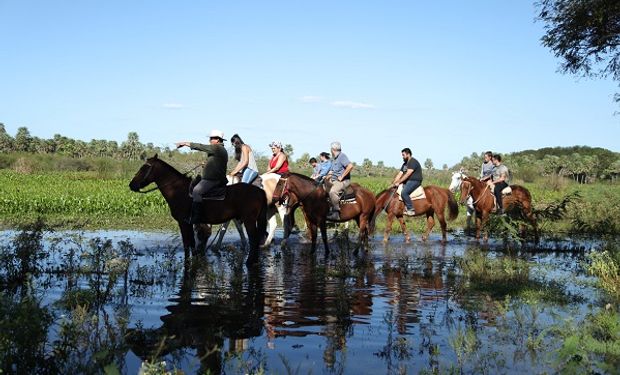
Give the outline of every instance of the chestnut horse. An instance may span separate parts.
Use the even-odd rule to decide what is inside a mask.
[[[439,220],[442,232],[442,243],[447,242],[446,233],[447,226],[444,212],[447,205],[449,212],[448,220],[452,222],[458,215],[458,205],[452,193],[447,189],[436,186],[430,185],[424,187],[426,198],[413,200],[413,205],[416,215],[426,215],[426,220],[427,224],[425,233],[422,236],[422,240],[426,240],[435,224],[434,215]],[[403,214],[405,205],[399,198],[396,193],[397,187],[393,187],[380,192],[376,197],[375,218],[380,214],[382,210],[385,210],[388,216],[384,234],[384,242],[388,241],[391,231],[394,218],[399,220],[405,239],[406,244],[410,242],[410,237],[407,231]]]
[[[495,198],[491,187],[476,178],[470,177],[463,177],[460,187],[461,194],[460,203],[464,204],[469,196],[471,195],[476,213],[476,240],[480,239],[481,228],[484,227],[489,218],[490,214],[495,209]],[[533,228],[536,242],[538,239],[538,234],[536,218],[532,212],[532,201],[530,192],[525,187],[518,185],[509,185],[513,192],[507,195],[503,195],[503,206],[507,214],[523,218],[529,222]],[[484,241],[488,241],[488,233],[485,229],[484,237]]]
[[[289,195],[289,211],[287,217],[295,207],[301,205],[311,236],[311,248],[314,253],[316,248],[317,228],[320,228],[326,255],[329,253],[326,230],[326,217],[329,209],[328,194],[322,185],[317,185],[314,179],[297,173],[291,173],[286,182],[285,190]],[[355,194],[355,202],[341,203],[340,208],[340,219],[336,222],[344,222],[355,219],[360,231],[359,237],[360,243],[355,250],[356,254],[360,247],[368,247],[369,229],[375,213],[375,198],[372,192],[353,182],[351,186]],[[285,219],[285,228],[284,239],[290,234],[290,221]]]
[[[227,186],[225,190],[225,198],[221,200],[203,200],[204,209],[203,217],[206,224],[220,224],[233,219],[241,220],[244,224],[248,236],[250,247],[247,264],[255,263],[258,259],[260,239],[265,235],[267,204],[264,191],[254,185],[240,183]],[[193,233],[192,226],[185,221],[190,216],[192,199],[188,196],[191,179],[160,159],[156,156],[147,159],[129,184],[130,190],[138,192],[150,183],[155,183],[169,206],[172,216],[179,224],[181,230],[186,258],[189,254],[189,245],[193,244]]]

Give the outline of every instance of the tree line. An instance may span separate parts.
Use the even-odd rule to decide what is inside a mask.
[[[550,147],[533,150],[527,150],[503,155],[503,163],[508,166],[513,175],[526,182],[530,182],[538,176],[549,177],[555,176],[569,178],[579,183],[589,183],[598,180],[607,180],[616,181],[620,175],[620,154],[603,148],[583,146],[573,146],[571,147]],[[483,153],[479,154],[475,152],[468,157],[464,157],[457,167],[462,167],[472,173],[476,173],[480,170]]]
[[[559,176],[572,179],[579,183],[587,183],[599,180],[609,180],[616,181],[620,175],[620,154],[603,148],[583,146],[551,147],[534,150],[527,150],[503,155],[505,164],[509,167],[513,175],[526,182],[530,182],[539,177]],[[118,160],[139,161],[157,153],[170,158],[180,158],[184,155],[175,149],[158,147],[150,143],[143,144],[136,132],[129,132],[126,140],[120,143],[113,141],[93,139],[89,142],[72,139],[56,133],[50,140],[31,135],[27,127],[19,127],[14,137],[8,134],[3,123],[0,123],[0,154],[16,153],[49,154],[59,155],[77,159],[90,158],[109,158]],[[366,157],[360,165],[355,164],[355,174],[365,176],[389,176],[397,172],[395,168],[385,166],[382,160],[375,163]],[[442,167],[443,172],[463,168],[471,174],[478,174],[483,156],[475,152],[465,157],[460,162],[450,168],[446,163]],[[312,155],[305,153],[293,160],[294,149],[292,145],[288,144],[283,147],[289,156],[289,160],[296,170],[310,171],[308,161]],[[435,169],[431,159],[427,158],[423,163],[427,175],[441,173]],[[265,169],[268,162],[267,156],[257,155],[257,163]]]

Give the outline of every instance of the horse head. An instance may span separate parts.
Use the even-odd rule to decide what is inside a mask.
[[[451,182],[449,188],[449,190],[453,193],[454,193],[458,190],[462,183],[463,179],[467,177],[462,171],[457,171],[453,173],[451,177]]]
[[[156,168],[159,161],[157,153],[152,157],[147,159],[137,172],[129,184],[130,189],[135,192],[139,192],[143,188],[154,182],[155,182],[155,173],[153,173],[153,169]]]
[[[459,202],[462,206],[463,205],[465,204],[472,191],[474,187],[474,185],[471,177],[465,177],[461,179],[460,184],[460,192],[461,194]]]

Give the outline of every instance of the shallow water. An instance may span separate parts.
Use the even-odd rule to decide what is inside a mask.
[[[345,373],[349,374],[418,373],[423,370],[444,370],[460,366],[471,373],[491,360],[500,372],[514,373],[552,371],[550,363],[524,351],[519,333],[527,336],[528,332],[515,332],[503,324],[522,313],[519,306],[501,315],[496,307],[506,297],[468,289],[455,260],[481,248],[492,257],[506,256],[500,241],[481,246],[458,234],[450,236],[447,245],[441,245],[437,234],[424,244],[415,239],[411,244],[404,244],[401,237],[395,235],[390,243],[382,244],[378,235],[373,239],[368,253],[354,256],[350,242],[341,237],[331,240],[332,253],[326,258],[321,245],[315,254],[309,253],[309,246],[294,235],[284,250],[277,244],[262,251],[260,267],[249,271],[243,264],[239,238],[232,231],[226,235],[220,256],[210,254],[203,263],[184,264],[177,234],[163,232],[107,231],[103,232],[67,232],[59,235],[66,240],[75,234],[84,241],[95,238],[108,239],[117,247],[120,241],[128,241],[135,247],[127,278],[116,281],[113,297],[101,308],[111,315],[121,306],[128,310],[126,329],[120,343],[122,361],[115,364],[122,373],[136,374],[144,360],[164,360],[167,367],[180,369],[187,373],[251,373],[262,369],[269,373]],[[560,243],[547,243],[543,249],[576,248],[584,251],[521,251],[518,256],[532,264],[531,279],[563,284],[563,292],[577,302],[543,304],[535,321],[543,325],[553,321],[556,314],[568,314],[569,309],[583,315],[597,295],[579,266],[585,253],[597,243],[590,241],[567,241],[565,246]],[[55,274],[38,288],[44,306],[54,311],[57,321],[70,313],[54,304],[67,292],[67,276]],[[479,352],[489,358],[461,360],[453,340],[468,327],[476,333]],[[69,242],[58,245],[49,268],[63,264],[62,248],[73,246]],[[54,342],[61,334],[56,322],[49,330],[49,342]],[[92,279],[78,279],[72,289],[92,287]],[[15,234],[7,230],[1,237],[7,242]],[[52,248],[51,241],[46,237],[45,245]]]

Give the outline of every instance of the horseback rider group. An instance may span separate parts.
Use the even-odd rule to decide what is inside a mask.
[[[206,152],[207,156],[204,166],[201,180],[192,190],[192,211],[190,223],[198,223],[201,219],[203,197],[215,188],[225,186],[228,182],[227,173],[228,154],[224,145],[224,132],[214,129],[209,135],[209,145],[185,141],[177,142],[176,146]],[[327,219],[336,221],[340,219],[340,198],[344,191],[351,183],[351,172],[354,166],[342,149],[340,142],[336,141],[330,144],[332,159],[327,152],[320,152],[320,165],[314,157],[309,161],[313,168],[312,178],[318,183],[327,182],[330,207]],[[392,187],[397,187],[402,184],[401,198],[405,205],[404,215],[411,216],[416,215],[410,194],[423,184],[422,168],[418,160],[412,156],[411,148],[403,148],[401,152],[403,163],[399,171],[392,181]],[[502,163],[501,155],[487,151],[484,155],[484,160],[481,170],[480,181],[487,181],[497,199],[498,213],[503,214],[501,193],[508,184],[509,169]],[[231,142],[235,149],[235,158],[238,162],[228,177],[241,176],[241,183],[252,183],[258,176],[258,169],[253,150],[249,145],[245,144],[239,135],[235,134],[231,138]],[[274,173],[285,177],[289,172],[288,157],[279,141],[273,141],[269,145],[273,153],[265,173]]]

